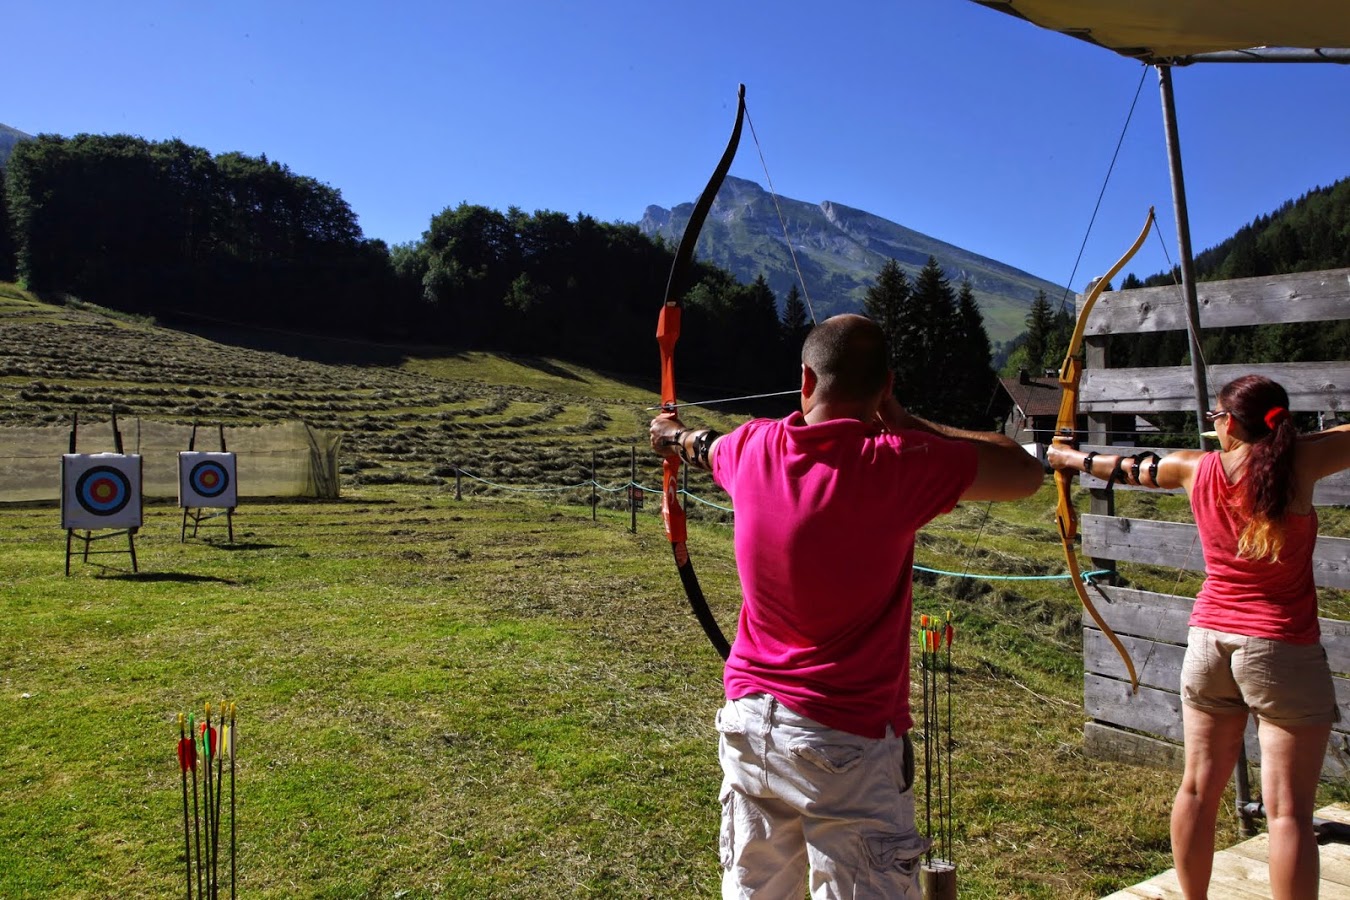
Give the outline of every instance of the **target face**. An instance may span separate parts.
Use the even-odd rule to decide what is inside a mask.
[[[63,457],[62,528],[91,529],[140,527],[141,523],[141,457],[133,455],[111,454],[68,454]]]
[[[126,507],[131,498],[131,483],[126,474],[112,467],[100,465],[88,469],[77,478],[75,489],[76,502],[85,510],[94,515],[101,516],[113,515]]]
[[[227,452],[189,452],[179,453],[179,506],[185,508],[233,508],[237,501],[235,454]]]
[[[217,462],[209,460],[196,464],[188,474],[189,481],[195,491],[202,496],[212,498],[220,496],[227,488],[230,483],[229,473]]]

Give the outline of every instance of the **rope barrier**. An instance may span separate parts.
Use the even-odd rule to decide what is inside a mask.
[[[1072,576],[1068,573],[1053,575],[996,575],[972,573],[959,573],[929,568],[914,563],[913,569],[939,575],[963,578],[976,578],[989,581],[1026,581],[1070,579]],[[1082,578],[1085,582],[1094,576],[1110,574],[1110,570],[1095,570],[1088,572],[1080,573]]]
[[[513,487],[488,480],[462,469],[457,469],[462,475],[472,480],[506,492],[533,493],[549,493],[593,487],[607,493],[627,492],[635,489],[644,494],[662,494],[660,490],[646,487],[634,481],[630,481],[611,487],[601,484],[593,479],[562,487],[530,488]],[[1053,575],[999,575],[964,572],[960,573],[931,568],[915,564],[913,570],[942,576],[978,579],[988,581],[1034,581],[1067,580],[1073,577],[1068,573]],[[704,499],[684,489],[680,489],[679,493],[696,503],[721,511],[734,514],[734,509]],[[1081,573],[1081,577],[1085,582],[1096,576],[1110,574],[1110,570],[1095,570]]]

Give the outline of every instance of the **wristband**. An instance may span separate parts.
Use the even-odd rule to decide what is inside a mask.
[[[693,463],[705,468],[709,468],[709,456],[711,445],[720,435],[714,430],[710,428],[700,433],[694,440],[694,444],[692,456]]]
[[[1086,454],[1083,460],[1083,471],[1090,476],[1092,473],[1092,467],[1095,457],[1099,454],[1095,451],[1091,451]]]

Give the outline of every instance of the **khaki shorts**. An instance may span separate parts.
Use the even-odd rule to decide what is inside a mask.
[[[1181,693],[1184,704],[1207,712],[1249,712],[1273,724],[1295,726],[1333,723],[1341,720],[1325,649],[1319,644],[1297,644],[1191,627],[1181,677]]]

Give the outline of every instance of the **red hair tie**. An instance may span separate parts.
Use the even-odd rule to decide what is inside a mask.
[[[1264,416],[1264,421],[1269,430],[1274,430],[1277,425],[1291,416],[1288,408],[1278,406],[1270,409]]]

